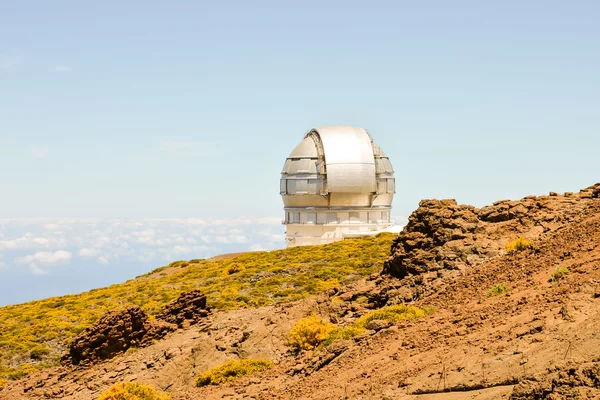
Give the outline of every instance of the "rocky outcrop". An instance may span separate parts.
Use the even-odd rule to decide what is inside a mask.
[[[159,339],[177,328],[173,324],[161,321],[149,321],[145,312],[139,306],[130,306],[124,310],[111,312],[105,315],[101,319],[74,338],[69,347],[69,352],[63,358],[63,362],[78,365],[82,363],[93,362],[111,358],[133,347],[142,347],[151,343],[153,339]]]
[[[452,271],[459,271],[504,253],[504,248],[507,242],[521,235],[530,240],[535,240],[540,236],[580,217],[593,201],[600,196],[600,183],[575,194],[571,193],[559,194],[551,193],[547,196],[529,196],[519,201],[501,200],[479,209],[469,205],[460,205],[454,200],[423,200],[410,217],[407,225],[392,245],[392,255],[385,264],[382,274],[402,278],[413,275],[427,275],[434,278]]]
[[[186,292],[180,295],[178,299],[166,305],[161,313],[158,314],[156,318],[176,325],[181,328],[186,324],[198,323],[201,318],[208,316],[207,303],[206,296],[198,290],[193,290],[195,291]]]
[[[595,399],[600,398],[600,363],[596,362],[580,364],[564,367],[557,367],[547,372],[550,373],[533,380],[525,380],[515,387],[510,397],[511,400],[518,400],[533,399],[537,400],[548,399],[560,400],[575,399]]]
[[[69,363],[74,365],[108,359],[133,347],[143,347],[184,325],[198,322],[202,318],[208,315],[206,296],[197,290],[182,293],[178,299],[166,305],[152,322],[139,306],[132,305],[121,311],[115,311],[107,314],[72,340],[68,353],[62,359],[63,363]]]

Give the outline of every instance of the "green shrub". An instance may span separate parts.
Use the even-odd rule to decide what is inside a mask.
[[[504,283],[500,283],[496,285],[495,285],[489,289],[488,288],[487,295],[489,297],[491,297],[500,295],[507,292],[510,288]]]
[[[561,266],[557,266],[553,271],[551,274],[551,280],[555,282],[560,280],[566,277],[570,272],[570,271],[567,267]]]
[[[239,377],[262,371],[272,367],[273,363],[267,360],[257,359],[245,359],[241,360],[234,360],[228,361],[203,373],[196,378],[195,383],[195,387],[201,387],[209,385],[217,385],[223,382],[234,380]]]
[[[520,236],[520,237],[507,243],[505,247],[506,251],[509,253],[511,253],[528,249],[533,249],[533,244],[522,236]]]
[[[171,396],[154,388],[153,386],[141,384],[136,382],[129,382],[125,383],[118,383],[114,385],[109,389],[101,394],[98,398],[98,400],[165,400],[170,398]]]
[[[329,322],[324,321],[315,315],[311,315],[310,317],[304,318],[298,321],[290,331],[288,341],[288,345],[298,350],[311,350],[315,348],[329,337],[329,334],[335,329],[335,325]]]

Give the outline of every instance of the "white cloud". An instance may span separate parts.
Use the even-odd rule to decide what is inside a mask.
[[[97,257],[101,254],[100,253],[97,249],[91,248],[83,248],[79,250],[78,254],[80,257],[87,258],[92,258]]]
[[[65,263],[68,263],[72,257],[72,253],[62,250],[52,252],[38,252],[32,255],[20,257],[14,260],[18,264],[27,264],[34,274],[47,274],[48,271],[41,269],[40,266],[48,266]]]
[[[48,157],[49,153],[48,149],[46,148],[34,148],[32,149],[31,150],[31,156],[35,159],[45,159]]]
[[[217,225],[270,225],[281,225],[282,219],[277,217],[255,218],[257,217],[242,217],[244,218],[230,219],[218,219],[211,221],[212,224]]]
[[[60,225],[56,223],[50,223],[44,225],[44,229],[51,231],[56,231],[61,229],[61,225]]]
[[[217,236],[214,238],[214,242],[217,243],[225,244],[232,243],[246,243],[249,241],[247,237],[243,235],[233,235],[231,236]]]
[[[59,238],[45,237],[33,237],[33,233],[27,233],[22,236],[17,238],[0,240],[0,250],[17,250],[34,249],[56,247],[60,247],[64,245],[64,240]]]
[[[20,264],[29,266],[32,272],[40,274],[51,272],[49,256],[59,252],[71,254],[70,260],[88,268],[117,261],[129,263],[141,262],[146,263],[154,262],[159,263],[195,258],[206,258],[220,254],[247,250],[251,244],[257,250],[284,248],[284,229],[279,218],[259,218],[247,217],[236,219],[161,218],[133,219],[48,218],[40,219],[0,219],[3,237],[0,237],[0,250]]]
[[[265,247],[264,249],[260,244],[254,244],[249,247],[250,252],[251,251],[266,251]]]

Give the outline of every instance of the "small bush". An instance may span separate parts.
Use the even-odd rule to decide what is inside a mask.
[[[241,264],[237,263],[232,263],[227,267],[226,272],[229,275],[240,272],[244,270],[244,268]]]
[[[334,341],[339,340],[346,340],[351,339],[360,334],[365,332],[367,328],[350,325],[350,326],[333,330],[325,341],[322,342],[321,347],[326,347],[333,343]]]
[[[233,380],[239,377],[262,371],[272,367],[273,363],[267,360],[257,359],[246,359],[242,360],[234,360],[228,361],[203,373],[196,378],[195,383],[195,387],[201,387],[209,385],[216,385],[224,382]]]
[[[50,353],[50,351],[47,347],[37,346],[31,350],[30,351],[30,358],[36,360],[40,360],[43,356],[51,354]]]
[[[0,389],[2,389],[7,383],[7,381],[3,379],[0,378]]]
[[[298,350],[311,350],[315,348],[329,337],[329,334],[335,329],[335,325],[334,325],[319,318],[315,315],[299,320],[294,327],[290,330],[288,344]]]
[[[397,305],[395,306],[390,306],[371,312],[356,320],[352,325],[342,328],[334,329],[322,343],[321,346],[325,347],[339,339],[341,340],[350,339],[366,331],[366,327],[369,322],[375,320],[384,320],[392,322],[410,318],[416,318],[432,314],[435,310],[431,307],[425,307],[421,308],[413,306]]]
[[[365,328],[368,323],[373,320],[384,320],[392,322],[398,321],[409,318],[416,318],[431,314],[434,312],[434,308],[421,308],[413,306],[399,305],[389,306],[369,313],[358,319],[354,324],[356,326]]]
[[[510,288],[504,283],[500,283],[490,288],[487,292],[487,296],[490,297],[497,296],[507,292]]]
[[[551,274],[551,277],[552,281],[558,281],[562,279],[571,272],[570,271],[567,267],[561,266],[559,266],[555,268]]]
[[[533,244],[522,236],[520,236],[520,237],[514,240],[507,243],[505,247],[506,251],[509,253],[511,253],[528,249],[533,249]]]
[[[141,384],[136,382],[129,382],[125,383],[118,383],[114,385],[108,390],[102,393],[98,398],[98,400],[165,400],[170,398],[171,396],[154,388],[153,386]]]

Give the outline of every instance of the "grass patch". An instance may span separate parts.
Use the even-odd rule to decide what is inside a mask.
[[[522,236],[520,236],[520,237],[507,243],[505,247],[505,248],[508,253],[512,253],[529,249],[533,249],[533,244]]]
[[[567,267],[561,266],[557,266],[553,271],[551,274],[551,281],[556,282],[566,277],[570,272],[570,271]]]
[[[271,368],[274,364],[268,360],[256,359],[245,359],[241,360],[234,360],[228,361],[203,373],[196,378],[195,383],[195,387],[201,387],[209,385],[217,385],[223,382],[230,381],[239,377],[259,372]]]
[[[344,241],[318,246],[304,246],[269,252],[249,252],[227,260],[196,260],[192,262],[178,261],[132,280],[79,294],[50,298],[18,305],[0,307],[0,379],[17,379],[34,371],[57,365],[61,355],[66,352],[66,347],[73,337],[95,322],[106,312],[121,309],[130,304],[138,305],[151,316],[156,315],[165,304],[175,299],[183,292],[198,289],[206,294],[208,303],[215,309],[227,310],[260,306],[288,302],[314,295],[335,286],[354,282],[379,270],[387,257],[392,243],[397,236],[389,232],[373,237]],[[15,365],[14,359],[23,360]],[[229,274],[232,269],[238,270]]]
[[[504,283],[499,283],[488,289],[487,294],[488,297],[492,297],[500,295],[509,291],[511,289]]]
[[[98,400],[164,400],[168,399],[172,396],[156,389],[150,385],[146,385],[135,382],[128,382],[126,383],[118,383],[114,385],[109,389],[101,394],[98,398]]]

